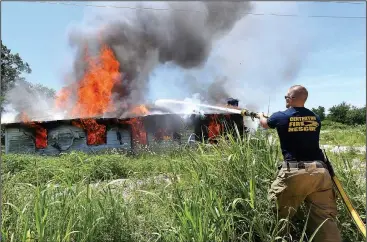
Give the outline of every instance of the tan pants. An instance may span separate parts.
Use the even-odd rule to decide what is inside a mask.
[[[336,199],[331,178],[327,169],[315,167],[315,163],[305,164],[305,169],[291,168],[290,169],[284,168],[280,170],[276,179],[271,186],[269,194],[269,199],[276,200],[278,205],[278,213],[280,218],[287,218],[288,214],[291,219],[304,200],[310,209],[310,214],[307,226],[308,236],[311,236],[318,226],[328,219],[318,231],[313,241],[318,242],[342,242],[340,232],[335,221],[336,213],[337,215]]]

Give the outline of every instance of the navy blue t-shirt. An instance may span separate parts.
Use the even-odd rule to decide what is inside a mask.
[[[291,160],[306,161],[319,160],[324,161],[324,157],[319,145],[319,138],[321,126],[320,117],[308,109],[303,107],[293,107],[283,111],[277,112],[271,115],[268,119],[268,126],[271,128],[276,128],[280,141],[281,148],[284,160]]]

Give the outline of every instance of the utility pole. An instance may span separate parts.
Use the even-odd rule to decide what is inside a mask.
[[[268,105],[267,116],[269,116],[270,106],[270,94],[269,96]]]

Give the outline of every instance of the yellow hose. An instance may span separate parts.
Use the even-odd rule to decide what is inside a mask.
[[[365,238],[366,238],[366,227],[362,220],[355,209],[354,208],[350,200],[342,187],[342,186],[339,180],[336,176],[332,176],[334,177],[332,178],[337,189],[349,211],[351,215],[357,226]]]

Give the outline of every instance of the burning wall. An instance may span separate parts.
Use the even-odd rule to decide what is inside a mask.
[[[164,115],[151,115],[144,117],[137,117],[124,120],[114,119],[85,119],[65,120],[45,122],[21,123],[5,124],[5,143],[6,153],[36,153],[49,155],[76,150],[86,152],[94,152],[109,149],[134,150],[142,145],[151,147],[151,149],[160,148],[164,148],[187,144],[190,137],[198,141],[203,139],[213,143],[216,136],[224,133],[224,126],[221,122],[227,119],[226,122],[234,122],[238,125],[240,133],[243,134],[243,124],[239,123],[235,121],[237,115],[206,115],[204,119],[201,117],[192,117],[190,120],[184,119],[178,115],[172,114]]]
[[[131,150],[131,138],[129,128],[127,125],[116,125],[115,120],[63,120],[61,121],[56,121],[37,123],[37,127],[41,126],[46,131],[47,136],[42,138],[42,142],[47,143],[46,147],[40,147],[36,145],[37,141],[37,134],[36,130],[25,123],[15,123],[5,125],[5,145],[6,153],[36,153],[49,155],[54,154],[58,154],[62,152],[67,152],[75,150],[88,152],[114,148],[127,150]],[[90,124],[93,122],[95,126],[95,129],[90,128],[94,126],[84,127],[86,123]]]

